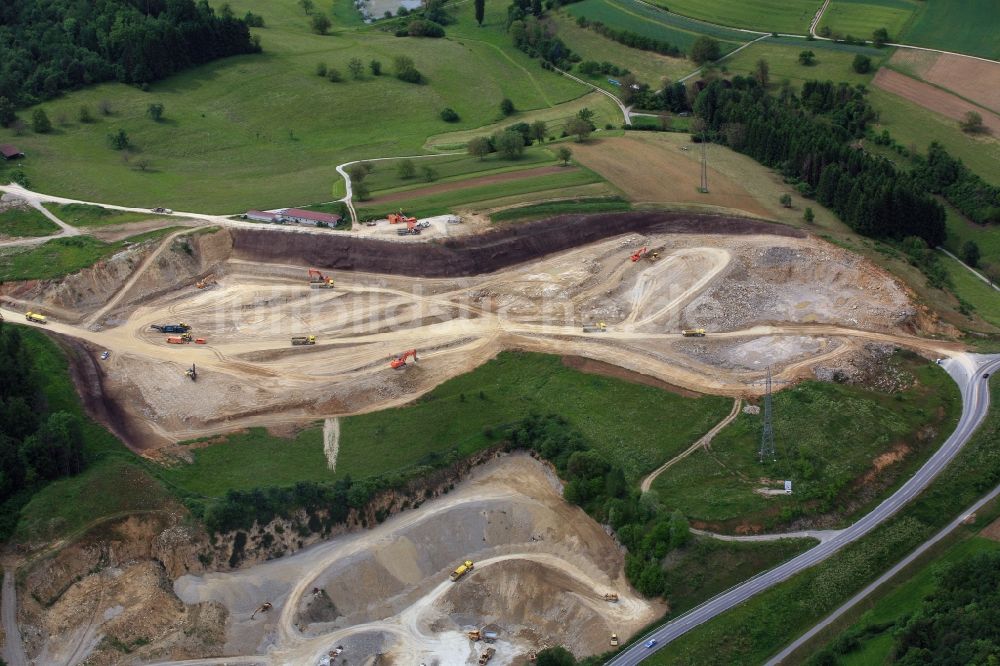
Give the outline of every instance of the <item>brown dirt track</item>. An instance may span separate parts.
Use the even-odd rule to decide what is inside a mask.
[[[569,215],[518,225],[509,225],[484,234],[448,239],[441,243],[404,244],[331,235],[278,234],[265,230],[232,230],[235,258],[251,261],[300,264],[305,263],[323,268],[420,277],[458,277],[489,273],[550,254],[629,232],[654,233],[747,235],[766,234],[790,238],[805,238],[804,232],[777,224],[736,217],[664,212],[630,212],[597,216]]]
[[[508,172],[451,182],[442,183],[435,185],[391,193],[383,196],[377,196],[366,202],[365,205],[379,204],[392,202],[409,200],[445,192],[483,186],[503,182],[526,179],[560,172],[577,170],[573,167],[551,166]]]
[[[966,101],[957,96],[928,84],[888,69],[882,68],[873,80],[875,86],[942,115],[958,121],[969,111],[977,111],[983,118],[983,124],[995,135],[1000,135],[1000,116],[993,114]]]

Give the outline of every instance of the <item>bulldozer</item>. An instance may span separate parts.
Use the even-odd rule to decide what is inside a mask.
[[[262,613],[267,612],[272,609],[272,604],[269,602],[265,602],[253,612],[250,619],[253,620],[257,613]]]
[[[326,276],[320,271],[316,269],[309,269],[308,271],[311,288],[334,288],[334,279]]]
[[[197,381],[197,373],[195,364],[192,364],[191,368],[188,369],[184,374],[193,381]]]
[[[602,595],[603,600],[614,603],[619,601],[619,597],[617,593],[613,592],[607,592]]]
[[[683,329],[681,334],[685,337],[704,337],[706,334],[706,330],[702,328],[696,328],[692,329]]]
[[[607,332],[607,327],[605,322],[599,322],[595,324],[587,324],[583,325],[583,332],[587,333],[594,332]]]
[[[293,346],[308,345],[316,345],[316,337],[312,335],[307,336],[295,336],[291,338],[291,343]]]
[[[412,356],[415,362],[418,361],[416,349],[412,349],[405,352],[390,362],[391,368],[397,369],[407,366],[406,360]]]

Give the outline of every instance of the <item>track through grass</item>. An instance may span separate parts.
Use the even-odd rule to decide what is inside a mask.
[[[23,237],[42,237],[58,233],[60,228],[35,208],[10,207],[0,213],[0,236]]]

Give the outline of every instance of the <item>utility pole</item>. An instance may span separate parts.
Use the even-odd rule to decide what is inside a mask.
[[[763,463],[767,460],[775,460],[775,451],[772,416],[772,387],[771,366],[767,366],[766,385],[766,390],[764,407],[762,437],[759,452],[759,462]]]
[[[699,189],[699,193],[708,193],[708,182],[707,159],[707,142],[704,133],[702,134],[701,151],[701,183]]]

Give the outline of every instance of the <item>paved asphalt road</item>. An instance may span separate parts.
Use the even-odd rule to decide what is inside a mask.
[[[8,568],[4,573],[2,591],[2,622],[5,632],[6,638],[3,656],[9,666],[26,666],[28,662],[23,647],[16,619],[16,596],[14,572]]]
[[[943,365],[959,386],[963,402],[963,411],[956,429],[940,448],[905,484],[868,514],[833,538],[768,571],[763,572],[720,594],[643,636],[639,641],[607,662],[605,666],[634,666],[687,632],[802,571],[817,564],[863,536],[890,517],[923,491],[961,449],[985,417],[989,408],[989,387],[982,374],[1000,372],[1000,355],[979,355],[969,354],[944,361]],[[650,649],[644,646],[650,640],[656,640],[656,645]]]

